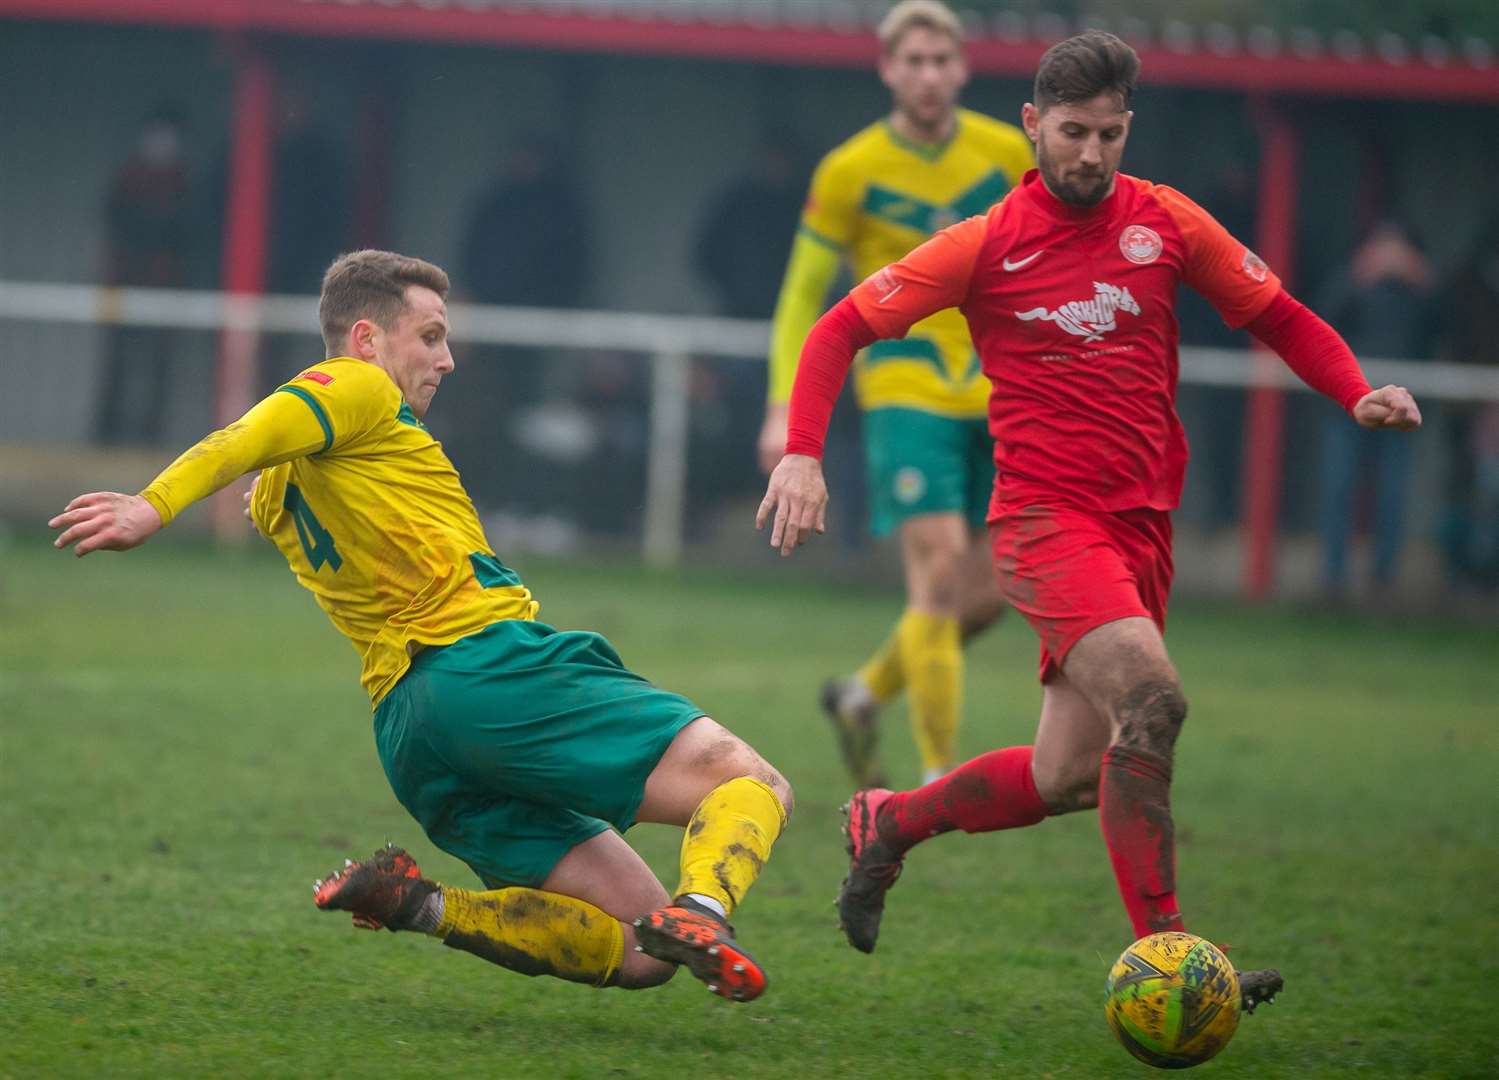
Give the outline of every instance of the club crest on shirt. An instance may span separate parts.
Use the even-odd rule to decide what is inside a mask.
[[[1242,258],[1241,267],[1244,273],[1257,283],[1264,283],[1267,279],[1269,272],[1268,265],[1255,253],[1246,247]]]
[[[1119,242],[1121,251],[1125,258],[1134,263],[1144,265],[1154,262],[1162,254],[1163,246],[1161,238],[1157,232],[1143,225],[1133,224],[1126,227],[1121,233]]]
[[[1139,305],[1127,289],[1100,282],[1094,282],[1095,295],[1092,299],[1071,301],[1051,310],[1041,307],[1014,313],[1023,321],[1043,320],[1053,322],[1071,335],[1082,337],[1085,342],[1103,341],[1103,335],[1118,328],[1116,314],[1121,311],[1135,315],[1142,313]]]

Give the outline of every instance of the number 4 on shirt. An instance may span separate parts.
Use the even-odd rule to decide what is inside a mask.
[[[317,572],[326,562],[336,574],[343,561],[337,551],[333,537],[323,527],[295,485],[287,483],[282,507],[292,515],[301,544],[313,571]]]

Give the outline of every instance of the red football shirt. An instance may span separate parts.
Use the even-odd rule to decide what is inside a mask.
[[[987,213],[941,231],[902,260],[865,279],[850,295],[859,313],[880,338],[902,338],[912,324],[940,309],[957,306],[966,316],[985,372],[993,384],[989,407],[997,470],[993,508],[1055,501],[1093,510],[1174,509],[1179,504],[1187,457],[1185,433],[1175,410],[1179,338],[1173,303],[1179,281],[1201,292],[1234,329],[1254,321],[1280,293],[1280,282],[1265,263],[1187,197],[1172,189],[1118,173],[1113,193],[1094,209],[1078,209],[1056,199],[1033,169],[1010,195]]]

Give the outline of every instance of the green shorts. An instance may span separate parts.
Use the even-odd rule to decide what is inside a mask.
[[[889,535],[907,518],[934,513],[961,513],[975,528],[984,526],[994,483],[993,444],[985,418],[958,419],[904,407],[878,407],[863,414],[863,428],[873,533],[877,536]]]
[[[560,631],[539,622],[511,620],[494,624],[451,645],[423,650],[373,713],[378,755],[396,796],[437,846],[467,863],[490,889],[506,885],[538,886],[571,848],[612,826],[622,832],[633,823],[649,775],[680,730],[705,713],[686,698],[662,690],[625,668],[606,638],[592,632]]]

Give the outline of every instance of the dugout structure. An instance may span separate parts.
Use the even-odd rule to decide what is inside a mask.
[[[869,68],[877,51],[871,27],[883,7],[828,3],[682,2],[534,0],[0,0],[0,19],[204,29],[220,34],[222,59],[232,68],[232,116],[221,281],[227,293],[255,297],[265,289],[274,102],[277,88],[276,48],[287,39],[353,39],[397,43],[430,42],[515,50],[676,58],[797,68]],[[1265,30],[1238,35],[1221,27],[1195,28],[1175,24],[1164,28],[1118,27],[1140,50],[1147,86],[1227,93],[1240,101],[1259,141],[1256,247],[1294,290],[1301,183],[1308,141],[1317,135],[1299,120],[1298,107],[1310,99],[1499,106],[1499,67],[1484,48],[1405,43],[1387,36],[1369,44],[1349,35],[1327,39]],[[1273,358],[1260,358],[1260,382],[1250,390],[1245,437],[1243,515],[1247,537],[1242,585],[1250,597],[1267,596],[1273,582],[1276,522],[1281,499],[1284,405]],[[972,20],[967,53],[975,76],[1026,81],[1047,45],[1075,29],[1060,19],[1001,16],[991,21]],[[224,326],[219,349],[215,420],[226,423],[250,404],[254,332],[242,326]],[[373,146],[383,129],[379,101],[371,100],[352,124],[365,148],[359,159],[373,168],[354,197],[356,218],[378,215],[386,182]],[[1390,198],[1391,177],[1372,149],[1347,192],[1367,220],[1380,213]]]

